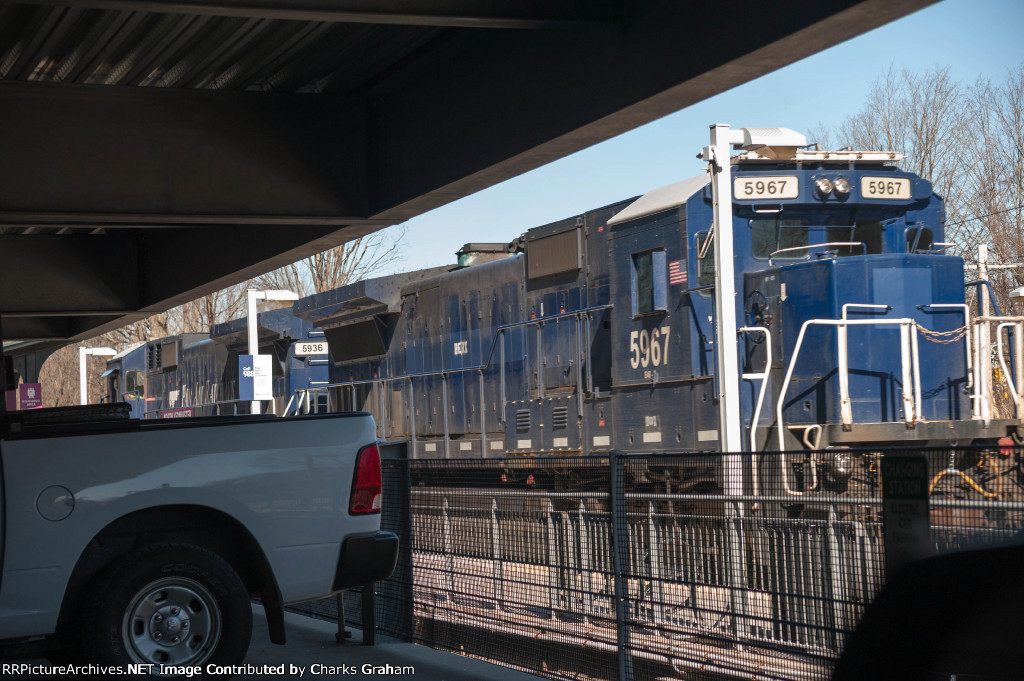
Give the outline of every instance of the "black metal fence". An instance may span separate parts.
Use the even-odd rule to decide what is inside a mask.
[[[799,458],[774,455],[660,455],[527,459],[385,461],[385,526],[403,539],[400,563],[391,579],[376,585],[378,631],[553,678],[591,679],[728,678],[827,679],[847,637],[884,581],[885,557],[879,452],[848,452],[838,465],[834,453],[802,453]],[[927,532],[932,551],[960,549],[1006,539],[1024,526],[1024,503],[1020,503],[1019,451],[929,450]],[[782,466],[790,472],[785,487],[778,486]]]

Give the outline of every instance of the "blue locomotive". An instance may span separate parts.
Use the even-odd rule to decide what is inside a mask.
[[[238,357],[247,353],[247,318],[242,318],[213,326],[208,334],[187,333],[149,341],[119,353],[107,362],[107,400],[128,402],[132,418],[167,418],[250,413],[250,402],[239,399],[238,374]],[[283,309],[265,311],[258,315],[258,335],[260,354],[272,354],[274,396],[273,413],[317,413],[328,411],[327,394],[318,388],[328,382],[328,359],[321,354],[306,354],[298,347],[305,343],[315,345],[323,339],[322,332]],[[296,394],[299,390],[304,402],[298,405]]]
[[[784,458],[747,457],[754,492],[794,495],[848,491],[852,479],[872,487],[877,460],[852,448],[992,442],[1021,435],[1019,418],[995,418],[989,396],[992,366],[1006,355],[991,350],[1014,322],[981,315],[966,304],[963,259],[945,254],[943,202],[928,181],[897,168],[898,154],[753,146],[729,160],[737,338],[722,340],[723,352],[738,352],[739,375],[722,377],[716,371],[714,196],[708,174],[534,229],[507,244],[466,244],[457,265],[371,279],[299,300],[293,311],[323,329],[330,348],[332,397],[336,406],[374,412],[382,438],[409,441],[414,457],[476,457],[587,454],[611,451],[697,453],[721,450],[720,390],[738,390],[746,451],[785,450]],[[949,463],[989,499],[1001,495],[1003,474],[1023,464],[996,453]],[[719,482],[683,471],[674,485],[680,489]],[[1014,340],[1019,363],[1022,329]]]

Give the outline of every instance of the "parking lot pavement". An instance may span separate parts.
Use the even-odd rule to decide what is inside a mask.
[[[477,660],[377,635],[375,646],[363,646],[359,629],[352,630],[352,638],[340,645],[335,639],[337,624],[290,613],[285,614],[288,643],[281,647],[270,642],[265,618],[261,606],[254,606],[254,627],[251,647],[244,663],[231,679],[269,681],[284,679],[295,681],[299,679],[367,681],[371,679],[450,681],[537,681],[538,677]],[[36,671],[24,674],[0,674],[0,680],[22,678],[36,681],[57,678],[67,681],[76,678],[97,678],[93,677],[62,675],[58,677],[38,672],[52,663],[40,658],[26,659],[9,660],[32,665]]]

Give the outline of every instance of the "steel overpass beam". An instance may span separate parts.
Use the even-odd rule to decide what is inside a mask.
[[[622,3],[611,0],[589,0],[584,3],[553,2],[545,0],[394,0],[385,3],[378,0],[303,0],[299,3],[276,0],[21,0],[27,4],[57,5],[94,9],[104,9],[305,21],[451,27],[516,29],[586,29],[614,27],[620,23]]]
[[[838,3],[796,0],[781,4],[747,0],[731,3],[725,12],[731,21],[722,22],[723,10],[715,3],[686,3],[645,0],[632,3],[627,30],[605,33],[497,32],[482,40],[470,33],[459,38],[468,44],[456,50],[461,57],[441,70],[417,71],[414,65],[373,91],[370,143],[371,214],[398,222],[545,164],[727,90],[931,4],[929,0],[872,0]],[[751,117],[756,117],[756,102],[751,102]]]
[[[199,223],[343,224],[367,214],[365,182],[365,116],[360,104],[334,97],[231,92],[175,91],[151,88],[103,88],[3,81],[0,86],[4,125],[0,126],[0,154],[6,170],[0,188],[0,223],[13,224],[169,225]]]

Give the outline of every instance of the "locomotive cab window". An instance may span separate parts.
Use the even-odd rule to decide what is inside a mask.
[[[805,218],[783,218],[778,216],[753,218],[750,222],[751,230],[753,257],[765,259],[772,257],[780,259],[796,259],[805,258],[808,253],[806,246],[810,244],[809,220]]]
[[[632,256],[632,305],[633,317],[667,311],[667,288],[666,255],[664,250],[637,253]]]
[[[125,372],[125,389],[124,396],[128,399],[141,399],[145,398],[144,379],[143,371],[134,370]]]
[[[826,233],[826,243],[846,242],[856,244],[852,246],[843,246],[829,247],[840,257],[852,255],[871,254],[878,254],[883,252],[883,231],[881,222],[877,220],[867,220],[861,219],[855,220],[851,218],[845,219],[838,218],[830,220]]]
[[[697,258],[698,286],[708,286],[715,284],[715,272],[714,255],[708,232],[701,232],[696,235],[695,251]],[[698,293],[705,297],[710,297],[710,291],[703,290]]]
[[[871,219],[856,219],[850,214],[834,216],[822,221],[820,216],[782,218],[778,216],[753,218],[750,222],[753,256],[760,259],[802,259],[807,258],[811,247],[817,245],[839,257],[867,254],[875,254],[883,252],[883,229],[880,221]]]
[[[912,227],[907,230],[907,252],[912,253],[929,251],[934,248],[934,239],[932,230],[925,227]]]

